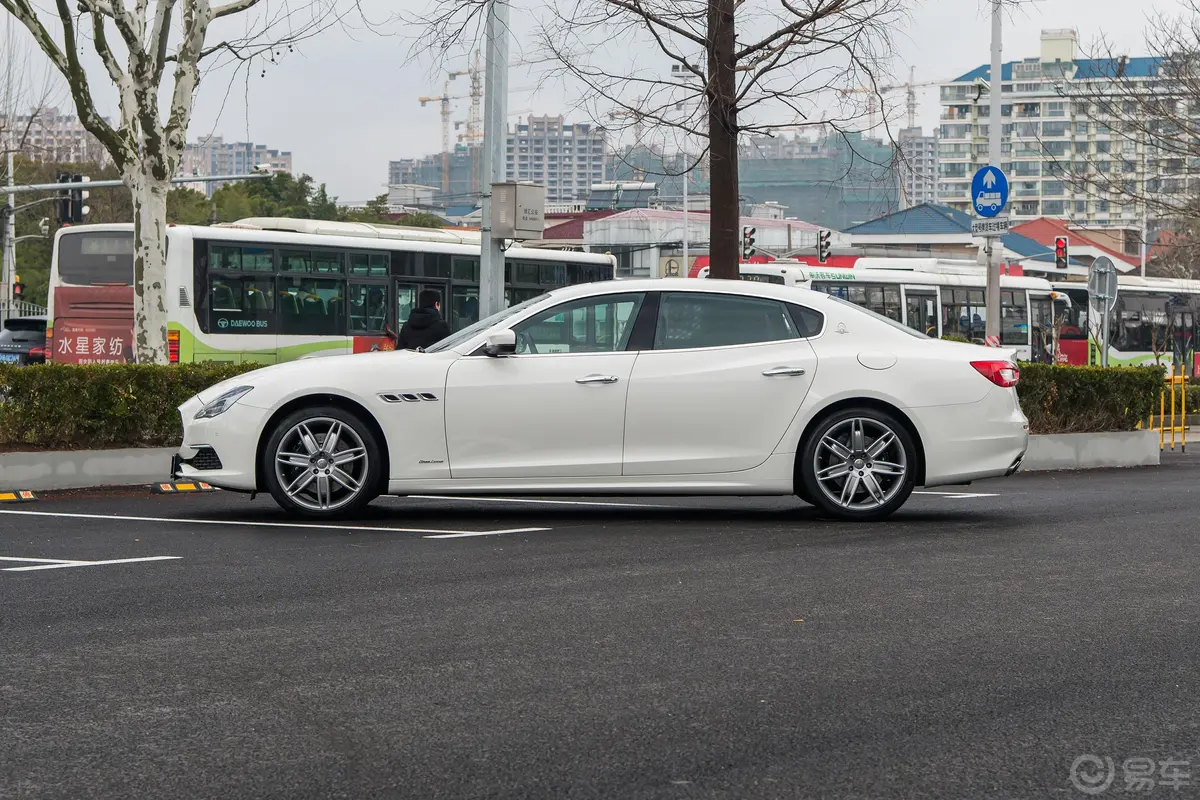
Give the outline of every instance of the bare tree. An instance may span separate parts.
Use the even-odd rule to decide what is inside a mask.
[[[52,0],[53,11],[43,10],[31,0],[0,0],[0,7],[25,26],[68,86],[82,125],[100,141],[113,160],[134,200],[134,265],[135,353],[139,363],[167,362],[165,285],[166,201],[171,178],[175,176],[186,141],[194,96],[202,75],[202,63],[212,55],[246,65],[258,58],[273,58],[277,52],[340,21],[337,0],[314,0],[272,7],[263,0],[235,0],[215,5],[208,0]],[[119,121],[110,124],[97,112],[97,92],[81,59],[84,40],[89,40],[105,71],[104,82],[112,82],[119,95]],[[239,36],[211,41],[209,25],[238,14],[245,23]],[[166,70],[172,70],[170,100],[165,112],[159,106]]]
[[[562,0],[539,5],[529,16],[539,20],[531,60],[585,88],[581,100],[594,119],[617,122],[612,126],[664,132],[682,140],[678,150],[697,154],[687,170],[707,159],[710,191],[710,254],[713,278],[738,278],[740,213],[738,163],[740,136],[822,125],[832,128],[863,116],[862,107],[853,108],[852,94],[836,90],[862,86],[872,87],[876,95],[890,54],[888,32],[903,16],[904,0]],[[426,41],[438,48],[463,41],[488,0],[437,0]]]
[[[1200,0],[1182,0],[1182,11],[1156,14],[1150,19],[1145,39],[1146,55],[1132,58],[1102,39],[1092,47],[1083,73],[1068,64],[1058,89],[1082,133],[1097,134],[1095,144],[1076,145],[1073,152],[1062,142],[1052,142],[1042,130],[1037,147],[1050,157],[1049,174],[1063,180],[1078,194],[1115,207],[1131,207],[1139,217],[1144,214],[1153,228],[1200,220]],[[1054,121],[1059,127],[1071,124],[1063,120]],[[1020,129],[1023,120],[1013,120]]]

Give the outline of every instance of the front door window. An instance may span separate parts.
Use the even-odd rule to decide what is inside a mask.
[[[518,354],[615,352],[625,350],[643,299],[642,294],[620,294],[582,300],[553,307],[515,326]]]

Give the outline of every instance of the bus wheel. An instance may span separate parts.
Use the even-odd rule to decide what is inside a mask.
[[[382,462],[379,446],[368,426],[354,414],[333,406],[302,408],[280,421],[264,447],[262,470],[268,489],[278,504],[289,514],[310,518],[330,518],[351,516],[359,512],[377,496]]]

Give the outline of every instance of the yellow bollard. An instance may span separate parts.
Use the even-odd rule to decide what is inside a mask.
[[[1165,409],[1166,387],[1165,385],[1160,395],[1160,415],[1159,419],[1160,443],[1160,451],[1165,449]]]
[[[1174,365],[1172,365],[1170,384],[1170,395],[1171,399],[1170,408],[1171,434],[1171,448],[1173,452],[1175,448],[1175,439],[1176,425],[1175,408],[1176,404],[1175,399],[1175,372]]]

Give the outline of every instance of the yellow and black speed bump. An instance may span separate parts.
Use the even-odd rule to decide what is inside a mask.
[[[156,483],[151,486],[151,492],[155,494],[174,494],[195,493],[214,492],[218,490],[206,483],[200,482],[169,482],[167,483]]]
[[[0,503],[19,503],[34,502],[38,500],[35,494],[31,491],[5,491],[0,493]]]

